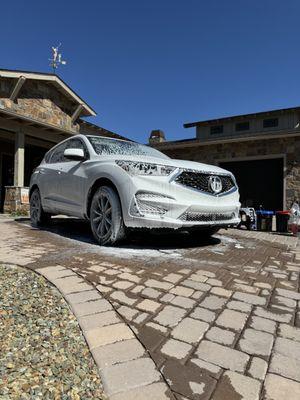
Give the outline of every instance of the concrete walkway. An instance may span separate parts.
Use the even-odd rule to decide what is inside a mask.
[[[106,393],[112,400],[173,399],[253,400],[266,399],[281,400],[283,395],[290,400],[300,399],[300,295],[299,290],[300,250],[297,239],[286,236],[233,230],[221,233],[208,242],[193,242],[186,235],[134,238],[132,242],[120,248],[102,248],[92,243],[87,226],[75,220],[56,220],[48,231],[33,230],[28,224],[1,218],[0,223],[0,262],[25,265],[42,274],[58,287],[73,309],[99,368]]]

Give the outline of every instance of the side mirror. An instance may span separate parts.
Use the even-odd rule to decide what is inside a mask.
[[[70,160],[84,160],[85,158],[84,152],[83,149],[71,148],[67,148],[69,149],[65,149],[64,153],[64,157]]]

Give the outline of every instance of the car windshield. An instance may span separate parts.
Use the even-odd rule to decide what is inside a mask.
[[[134,142],[125,141],[116,139],[111,139],[100,137],[92,136],[88,136],[88,138],[93,147],[95,151],[98,155],[118,155],[137,156],[135,155],[154,157],[158,158],[169,159],[169,157],[162,153],[150,147]]]

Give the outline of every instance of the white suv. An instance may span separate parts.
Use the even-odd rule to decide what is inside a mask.
[[[32,174],[30,186],[30,209],[32,225],[39,226],[49,221],[51,215],[62,214],[88,219],[94,236],[100,245],[113,245],[125,237],[127,228],[160,228],[183,229],[195,233],[201,230],[202,234],[211,235],[221,227],[233,226],[239,223],[239,210],[240,206],[238,189],[234,176],[229,172],[218,167],[194,162],[171,159],[157,150],[134,142],[96,136],[77,135],[58,144],[47,153],[41,163]]]

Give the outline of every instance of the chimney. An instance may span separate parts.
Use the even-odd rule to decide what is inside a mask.
[[[164,132],[163,131],[158,129],[159,130],[152,130],[149,138],[149,142],[150,146],[152,144],[160,143],[166,141]]]

